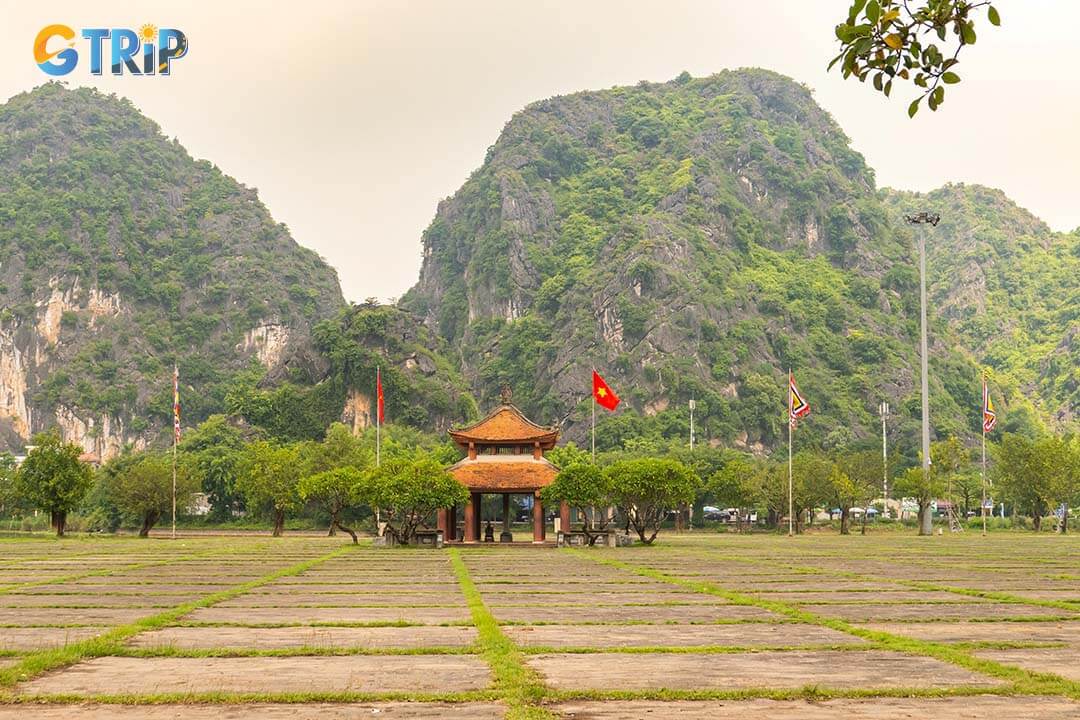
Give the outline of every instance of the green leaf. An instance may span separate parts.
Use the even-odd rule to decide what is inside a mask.
[[[883,89],[882,73],[877,73],[874,77],[873,82],[874,86],[877,91],[882,91]]]
[[[968,45],[975,44],[976,40],[976,36],[972,22],[967,22],[961,25],[961,36],[963,43]]]
[[[960,82],[960,77],[956,73],[952,72],[945,72],[941,77],[942,81],[947,84],[955,84]]]
[[[913,118],[919,109],[920,97],[912,102],[909,106],[908,111],[909,118]]]
[[[883,91],[886,97],[889,97],[892,89],[893,82],[894,81],[890,80],[885,83]]]
[[[998,10],[995,7],[991,6],[988,9],[988,19],[991,24],[995,26],[1000,26],[1001,20]]]
[[[865,6],[867,0],[855,0],[850,9],[849,14],[849,24],[854,24],[859,14]]]
[[[871,0],[867,5],[865,11],[866,18],[873,24],[877,23],[880,17],[880,6],[877,0]]]

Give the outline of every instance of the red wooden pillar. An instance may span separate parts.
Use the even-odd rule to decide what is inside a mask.
[[[565,501],[561,501],[559,509],[560,524],[562,532],[570,532],[570,507]]]
[[[475,543],[478,539],[478,514],[476,505],[476,501],[478,497],[477,493],[471,493],[469,502],[466,503],[464,510],[464,542],[469,543]]]
[[[457,540],[459,539],[456,534],[457,530],[457,506],[451,506],[448,510],[448,533],[445,539],[452,540]]]
[[[449,510],[445,508],[437,510],[437,528],[443,532],[444,541],[451,539],[449,520]]]
[[[482,536],[482,493],[478,492],[474,492],[471,497],[472,501],[472,509],[473,535],[474,541],[479,542]]]
[[[533,543],[540,543],[545,541],[545,527],[543,507],[539,492],[534,494],[533,517]]]

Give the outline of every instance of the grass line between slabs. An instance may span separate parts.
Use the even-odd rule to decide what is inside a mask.
[[[43,650],[30,653],[18,663],[0,670],[0,694],[0,701],[10,700],[10,691],[18,683],[27,681],[46,672],[74,664],[85,659],[116,654],[123,651],[122,643],[141,632],[163,628],[196,609],[208,607],[283,577],[299,574],[326,561],[350,551],[351,546],[344,546],[329,553],[270,573],[261,577],[206,596],[199,600],[182,604],[164,612],[142,618],[131,623],[111,628],[100,635],[56,649]]]
[[[478,633],[477,643],[481,655],[491,668],[496,692],[507,707],[506,720],[549,720],[556,716],[538,705],[546,696],[547,690],[538,674],[524,663],[524,655],[516,644],[503,633],[498,622],[487,607],[474,583],[458,548],[449,548],[449,553],[453,569],[469,608]]]
[[[828,618],[808,612],[790,604],[772,600],[766,600],[744,593],[725,589],[711,582],[685,579],[646,567],[639,566],[575,549],[567,549],[565,552],[644,577],[677,585],[702,593],[724,598],[733,604],[757,607],[789,618],[797,622],[828,628],[867,640],[879,649],[933,658],[978,673],[1011,683],[1014,691],[1020,694],[1038,694],[1061,695],[1080,700],[1080,683],[1049,673],[1039,673],[977,657],[968,650],[951,645],[913,639],[880,631],[867,629],[842,620]]]

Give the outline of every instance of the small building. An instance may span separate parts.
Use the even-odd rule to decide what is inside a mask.
[[[525,494],[532,497],[533,543],[545,542],[546,522],[540,491],[555,480],[559,469],[544,457],[544,453],[555,446],[559,435],[558,428],[541,426],[528,420],[512,402],[509,388],[503,388],[502,404],[482,420],[470,426],[449,431],[450,438],[466,453],[466,457],[449,468],[449,472],[470,491],[470,500],[463,509],[463,537],[457,538],[457,507],[439,510],[438,525],[447,540],[458,540],[468,543],[481,541],[481,502],[483,494],[500,494],[503,500],[501,542],[512,542],[510,504],[512,495]],[[563,528],[569,526],[569,509],[564,503],[560,508],[560,520]]]

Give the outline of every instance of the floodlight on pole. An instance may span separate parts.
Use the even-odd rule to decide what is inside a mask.
[[[918,248],[919,252],[920,300],[920,354],[922,422],[922,464],[924,480],[928,479],[930,470],[929,404],[928,375],[927,307],[926,282],[926,225],[936,226],[940,221],[940,214],[925,212],[904,216],[906,223],[919,226]],[[928,535],[932,534],[932,513],[924,511],[919,534]]]

